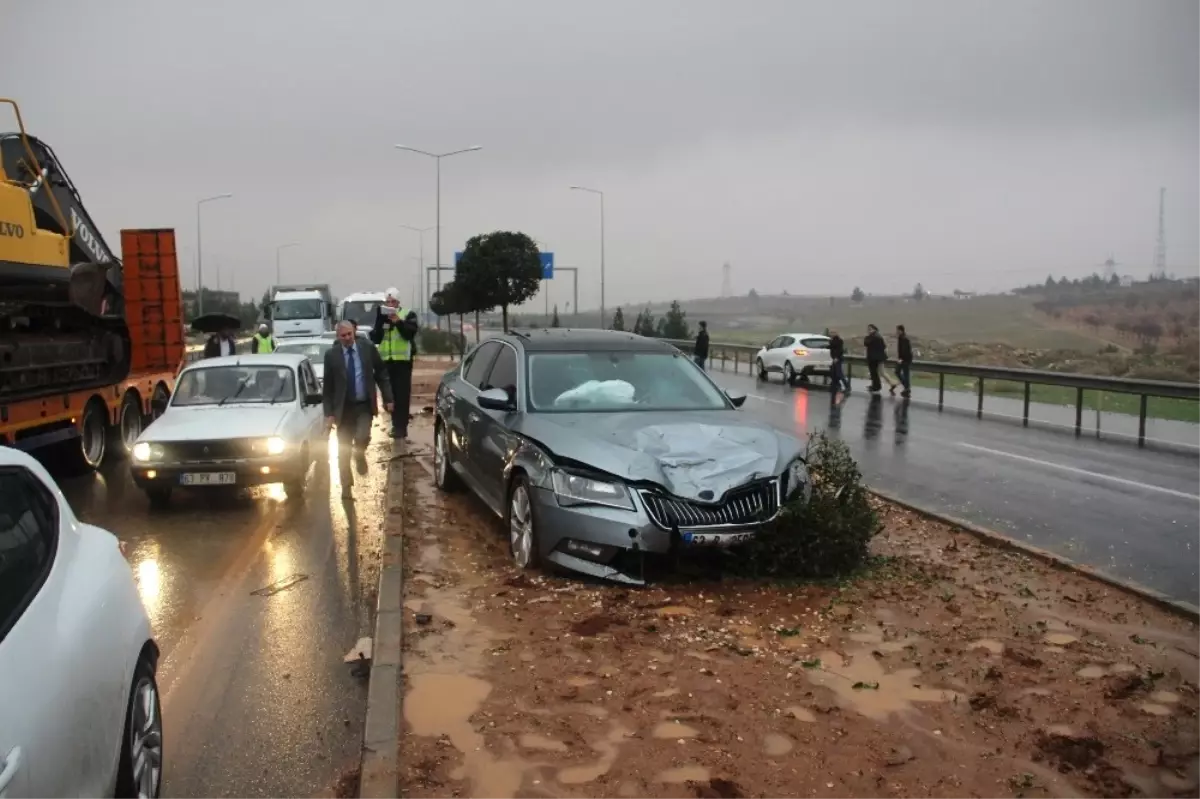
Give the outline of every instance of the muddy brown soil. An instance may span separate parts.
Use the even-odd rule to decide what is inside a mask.
[[[774,585],[676,578],[641,590],[513,569],[499,523],[473,498],[437,494],[427,457],[405,458],[407,492],[404,516],[406,599],[401,795],[518,797],[585,796],[1197,796],[1200,761],[1197,721],[1197,626],[1103,584],[991,546],[891,506],[880,506],[886,527],[873,546],[878,561],[866,574],[840,585]],[[412,450],[428,453],[430,432],[427,417],[414,422]]]

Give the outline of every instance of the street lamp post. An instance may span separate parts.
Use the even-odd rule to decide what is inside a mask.
[[[197,279],[198,283],[197,296],[197,315],[203,315],[203,287],[201,233],[201,207],[204,203],[233,197],[232,193],[224,193],[197,200],[196,207],[197,229],[196,233],[197,237]]]
[[[440,164],[442,159],[454,155],[481,150],[481,146],[474,146],[454,151],[443,153],[434,153],[399,144],[395,144],[395,148],[426,156],[434,159],[436,163],[436,211],[435,216],[436,238],[436,253],[435,257],[437,290],[441,289],[440,234],[441,230],[440,219]],[[438,324],[440,330],[440,318]]]
[[[422,273],[425,265],[424,246],[424,233],[436,228],[433,227],[419,228],[400,223],[399,227],[415,232],[419,233],[419,262],[417,272],[417,290],[420,300],[420,304],[417,308],[419,318],[424,319],[423,312],[423,307],[426,301],[426,297],[423,290]]]
[[[571,186],[570,189],[587,192],[598,195],[600,200],[600,329],[607,329],[608,322],[606,317],[605,298],[605,232],[604,209],[604,191],[582,186]]]
[[[293,242],[277,246],[276,251],[276,283],[281,284],[281,260],[280,255],[282,250],[288,248],[301,246],[299,243]]]

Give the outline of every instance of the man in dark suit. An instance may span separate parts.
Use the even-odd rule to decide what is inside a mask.
[[[352,450],[357,447],[357,463],[360,474],[366,471],[365,449],[369,442],[372,419],[378,412],[377,391],[383,395],[384,408],[390,413],[393,407],[392,391],[386,368],[375,346],[357,336],[352,322],[344,321],[337,325],[337,342],[324,355],[323,392],[323,408],[327,426],[337,426],[339,472],[341,476],[343,498],[352,498],[351,489],[353,481],[350,465]]]

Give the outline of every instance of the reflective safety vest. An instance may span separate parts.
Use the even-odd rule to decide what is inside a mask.
[[[257,347],[256,352],[259,354],[271,354],[275,349],[275,345],[272,338],[269,336],[263,336],[260,334],[255,334],[254,339],[257,343]]]
[[[412,343],[401,336],[399,329],[394,325],[386,330],[378,349],[381,359],[385,361],[410,361],[412,357]],[[397,307],[396,320],[403,321],[411,311],[403,307]]]

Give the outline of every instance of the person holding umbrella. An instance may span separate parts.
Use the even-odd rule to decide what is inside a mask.
[[[192,329],[198,332],[210,334],[204,348],[203,355],[204,359],[237,354],[236,333],[240,326],[240,320],[230,315],[222,313],[211,313],[196,318],[192,323]]]

